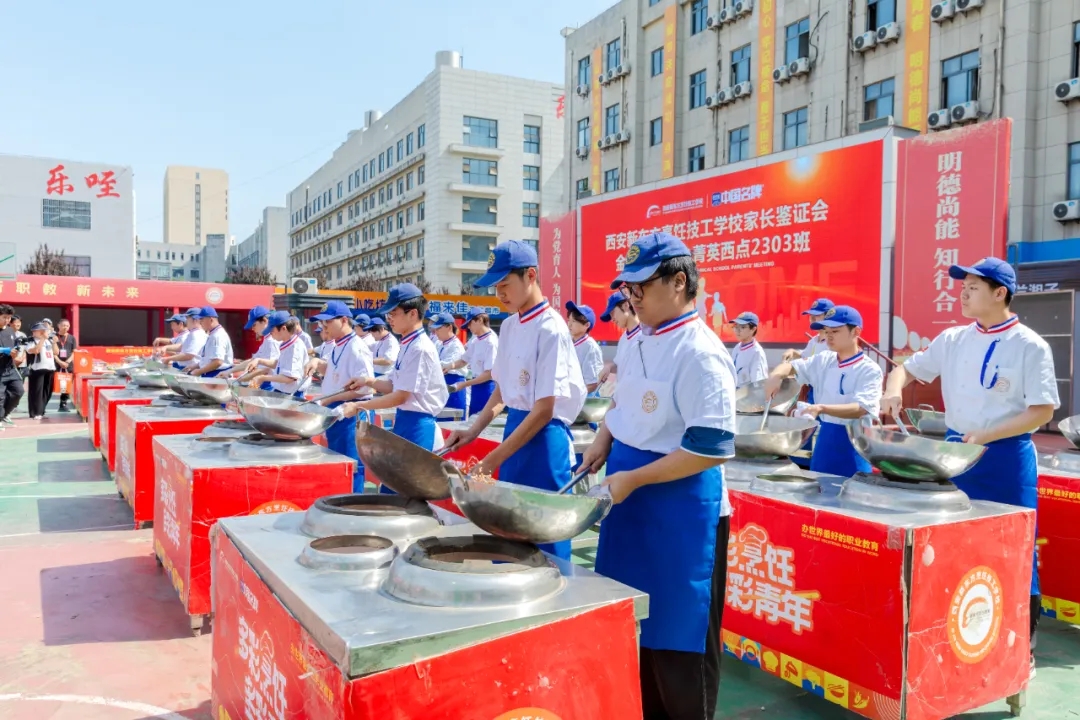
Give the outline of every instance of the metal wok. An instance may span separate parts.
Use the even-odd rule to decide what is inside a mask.
[[[262,397],[281,398],[283,394],[270,390],[263,390],[259,388],[253,388],[236,384],[230,384],[230,391],[234,398],[238,399],[242,398],[257,397]]]
[[[162,374],[162,378],[167,388],[173,392],[184,397],[188,397],[188,396],[179,383],[179,379],[182,375],[181,373],[173,371],[165,371],[160,374]]]
[[[273,438],[285,440],[309,439],[322,433],[339,419],[333,411],[320,405],[312,403],[302,403],[289,396],[278,394],[277,398],[254,396],[237,398],[237,405],[240,413],[250,425],[263,434]]]
[[[764,432],[760,429],[761,425],[760,415],[738,415],[736,419],[735,451],[737,457],[752,458],[787,456],[798,451],[817,430],[818,424],[814,420],[781,416],[769,416]]]
[[[136,363],[128,363],[116,367],[112,370],[118,377],[129,378],[131,371],[135,370],[135,371],[143,369],[143,363],[140,362]]]
[[[610,398],[598,397],[600,398],[586,398],[584,406],[577,417],[574,424],[597,424],[601,422],[609,411],[614,405],[614,400]]]
[[[232,397],[227,380],[223,378],[205,378],[181,374],[177,376],[177,383],[182,394],[192,399],[209,404],[224,404],[230,401]]]
[[[1059,423],[1058,428],[1065,438],[1071,442],[1074,447],[1080,450],[1080,415],[1076,415],[1065,419]]]
[[[929,405],[916,408],[906,408],[905,412],[910,422],[916,429],[919,434],[941,437],[945,437],[947,433],[947,426],[945,420],[945,413],[936,411]]]
[[[945,441],[917,435],[906,435],[901,432],[859,422],[848,425],[848,434],[857,452],[888,477],[901,480],[945,482],[971,468],[985,452],[986,447],[982,445]]]
[[[130,379],[138,386],[143,388],[158,389],[164,389],[168,387],[162,373],[158,372],[150,372],[143,370],[132,370],[129,375]]]
[[[765,409],[767,401],[765,394],[765,380],[759,380],[740,387],[736,389],[736,411],[739,413],[760,415]],[[770,407],[770,412],[779,415],[786,415],[797,402],[801,389],[801,385],[795,378],[785,378],[782,382],[779,390]]]
[[[365,472],[402,496],[428,500],[439,500],[449,498],[451,493],[449,468],[454,467],[438,456],[390,432],[366,422],[357,422],[356,438],[358,454],[365,468]]]

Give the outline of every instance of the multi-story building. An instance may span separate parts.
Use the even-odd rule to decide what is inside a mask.
[[[795,154],[796,148],[891,123],[927,131],[1004,116],[1013,118],[1009,236],[1013,259],[1019,262],[1080,258],[1080,202],[1059,206],[1060,201],[1080,200],[1080,109],[1072,100],[1080,94],[1080,9],[1068,0],[1017,0],[1008,4],[981,0],[787,0],[622,0],[581,27],[566,33],[566,148],[572,182],[571,207],[582,197],[731,164],[773,153]]]
[[[232,254],[234,264],[241,267],[264,267],[280,282],[287,280],[289,213],[285,207],[265,207],[258,226],[253,233],[234,247]]]
[[[150,242],[138,241],[136,252],[136,278],[145,280],[176,281],[222,282],[230,266],[237,264],[235,248],[225,236],[220,234],[210,234],[205,237],[205,244],[201,245]]]
[[[163,212],[163,242],[169,244],[191,245],[200,246],[205,245],[209,235],[229,236],[228,209],[228,173],[222,170],[180,166],[169,166],[166,170],[164,181]]]
[[[39,247],[46,245],[53,251],[62,251],[80,276],[133,279],[135,270],[134,198],[131,167],[49,158],[0,155],[0,243],[14,243],[16,257],[10,261],[4,253],[4,272],[19,271]]]
[[[333,157],[289,194],[290,237],[288,277],[320,277],[331,287],[343,287],[361,276],[375,277],[384,285],[424,277],[434,285],[458,292],[484,273],[491,247],[501,239],[539,240],[539,216],[564,206],[567,175],[563,160],[563,90],[559,85],[464,69],[457,52],[439,52],[434,70],[385,115],[369,111],[363,129],[352,131]]]

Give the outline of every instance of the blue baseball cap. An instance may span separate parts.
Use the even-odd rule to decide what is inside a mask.
[[[175,314],[167,319],[167,322],[173,323],[171,322],[185,323],[187,318],[186,314]]]
[[[265,307],[260,305],[253,308],[249,311],[247,322],[244,327],[244,330],[251,330],[256,322],[270,315],[271,311]]]
[[[417,286],[410,283],[402,283],[391,287],[388,293],[387,299],[378,311],[382,314],[388,313],[399,306],[403,302],[418,298],[423,297],[423,293]]]
[[[615,289],[626,283],[639,283],[647,280],[655,274],[664,260],[676,257],[691,256],[691,251],[683,242],[671,234],[660,232],[641,237],[629,247],[626,257],[626,262],[622,271],[610,285],[611,289]]]
[[[628,298],[619,290],[611,295],[608,299],[605,311],[600,317],[601,320],[606,323],[612,321],[612,313],[614,309],[624,302],[628,302]]]
[[[264,337],[270,334],[275,327],[284,325],[291,319],[293,319],[287,311],[275,311],[267,317],[268,323],[262,334]]]
[[[352,313],[346,304],[341,301],[329,301],[321,313],[314,315],[312,319],[319,321],[324,321],[344,317],[352,320]]]
[[[835,307],[835,305],[833,301],[827,298],[818,298],[809,309],[802,312],[802,315],[823,315],[827,312]]]
[[[369,329],[375,327],[386,327],[386,323],[384,319],[380,316],[372,316],[367,327]]]
[[[192,307],[187,310],[184,314],[186,317],[197,318],[201,315],[201,308],[196,307]]]
[[[359,310],[355,311],[353,317],[355,324],[362,328],[366,328],[370,323],[370,319],[369,315]]]
[[[431,323],[432,329],[437,329],[442,327],[451,326],[456,327],[456,321],[452,314],[448,312],[441,312],[434,316]]]
[[[465,321],[467,324],[478,317],[488,315],[488,314],[485,308],[475,307],[470,307],[465,317]]]
[[[746,311],[741,313],[729,323],[735,325],[751,325],[755,327],[760,325],[759,317],[753,312]]]
[[[592,308],[586,305],[578,305],[572,301],[568,301],[565,305],[565,309],[569,312],[576,313],[584,316],[587,321],[590,330],[596,325],[596,315]]]
[[[848,325],[859,327],[863,327],[863,322],[860,313],[852,307],[840,305],[826,311],[822,320],[818,322],[811,323],[810,327],[814,330],[820,330],[826,328],[833,328]]]
[[[199,314],[196,316],[201,319],[210,318],[218,318],[218,314],[214,308],[209,306],[205,306],[198,310]]]
[[[38,331],[47,331],[47,325],[43,322],[39,322],[34,324],[31,328],[31,332]]]
[[[487,271],[482,277],[472,283],[474,287],[490,287],[501,281],[513,270],[539,266],[538,259],[535,249],[530,244],[520,240],[509,240],[495,246],[488,258]]]
[[[949,275],[952,279],[963,280],[969,275],[973,275],[993,281],[1003,286],[1011,293],[1016,294],[1016,275],[1014,269],[1004,260],[993,257],[987,257],[980,260],[972,266],[951,265],[949,269]]]

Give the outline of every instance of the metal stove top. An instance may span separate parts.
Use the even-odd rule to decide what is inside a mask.
[[[800,468],[787,458],[745,458],[737,456],[723,465],[725,481],[730,485],[741,489],[750,484],[761,475],[774,474],[787,474],[800,472]]]
[[[248,422],[242,420],[221,420],[210,425],[203,429],[202,436],[207,437],[221,437],[234,439],[257,433],[255,430]]]
[[[267,462],[295,462],[306,461],[317,458],[328,450],[308,439],[287,440],[275,439],[257,432],[237,439],[229,446],[229,459],[246,462],[258,461]]]
[[[151,401],[150,405],[137,408],[149,417],[159,417],[165,419],[189,419],[193,417],[207,417],[219,416],[223,418],[236,415],[226,411],[219,405],[208,405],[189,400],[172,402],[159,400]]]
[[[907,481],[891,479],[886,476],[867,473],[858,473],[844,483],[839,495],[840,503],[849,507],[895,512],[902,511],[935,515],[965,513],[972,509],[972,504],[967,495],[951,482],[919,481]]]
[[[437,532],[441,524],[431,506],[424,501],[397,495],[375,494],[346,494],[319,498],[305,513],[299,530],[310,537],[321,538],[337,535],[379,535],[399,544],[406,544],[416,538]]]
[[[192,469],[207,469],[237,467],[253,467],[268,466],[273,467],[296,464],[326,464],[352,462],[350,459],[313,443],[304,449],[303,454],[287,457],[255,447],[249,457],[234,457],[234,451],[239,441],[231,438],[213,437],[206,437],[199,435],[168,435],[155,438],[182,461],[185,465]]]
[[[647,616],[648,596],[566,561],[530,554],[536,548],[516,544],[509,556],[524,568],[494,575],[513,577],[518,584],[544,587],[537,577],[542,575],[549,589],[557,579],[561,588],[529,602],[439,607],[403,601],[391,594],[391,587],[404,593],[400,582],[409,580],[405,573],[445,575],[451,589],[443,593],[452,596],[454,587],[469,591],[484,567],[467,568],[464,557],[443,543],[428,539],[394,559],[390,569],[332,571],[311,569],[297,560],[313,540],[300,530],[304,513],[222,518],[217,524],[217,531],[225,533],[274,594],[348,677],[355,677],[405,665],[579,613],[621,601],[632,600],[638,620]],[[463,538],[467,547],[478,530],[473,524],[439,527],[433,536],[440,539]],[[487,560],[493,559],[492,547],[507,552],[506,544],[488,546]],[[392,585],[387,582],[392,572],[399,579]],[[443,571],[444,563],[458,570]]]
[[[1066,449],[1053,454],[1040,455],[1038,461],[1040,471],[1060,475],[1072,477],[1080,477],[1080,450],[1074,449]]]
[[[583,454],[596,438],[596,432],[587,424],[576,424],[570,426],[570,430],[575,454]]]
[[[336,535],[312,540],[304,549],[298,559],[299,564],[314,570],[343,571],[364,571],[385,568],[398,556],[399,551],[396,545],[388,539],[372,535]]]

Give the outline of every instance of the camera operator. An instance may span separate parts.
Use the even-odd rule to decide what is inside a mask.
[[[0,431],[6,426],[15,424],[10,416],[18,405],[24,393],[23,379],[17,368],[18,364],[25,359],[24,353],[17,347],[16,332],[10,325],[15,310],[9,305],[0,303]]]
[[[70,321],[62,318],[57,325],[57,334],[55,339],[57,372],[71,373],[74,361],[73,355],[77,347],[76,338],[70,333],[71,325]],[[61,393],[58,412],[69,412],[68,403],[70,398],[68,393]]]
[[[52,394],[52,381],[56,368],[54,340],[49,337],[49,326],[42,322],[32,326],[32,337],[33,343],[26,351],[30,368],[28,395],[28,412],[31,420],[39,420],[44,417],[47,404]]]

